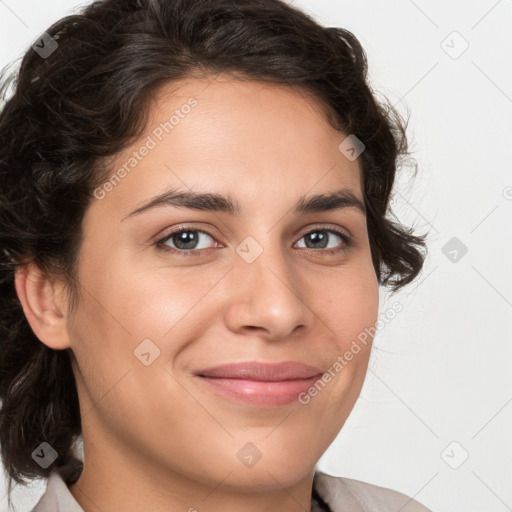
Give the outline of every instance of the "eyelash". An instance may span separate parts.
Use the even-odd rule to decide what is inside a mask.
[[[198,255],[208,249],[175,249],[164,244],[173,236],[185,232],[194,232],[206,234],[216,241],[215,237],[207,231],[201,229],[191,228],[187,228],[180,226],[179,228],[166,235],[154,244],[158,249],[168,253],[180,254],[182,256],[198,256]],[[299,240],[306,236],[316,232],[327,232],[337,234],[342,240],[344,245],[342,248],[318,249],[304,248],[307,250],[314,253],[322,252],[329,254],[336,254],[347,251],[351,246],[351,238],[343,232],[332,228],[314,228],[301,236]]]

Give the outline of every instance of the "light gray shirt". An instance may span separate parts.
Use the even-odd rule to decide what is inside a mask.
[[[313,487],[321,498],[328,504],[333,512],[432,512],[418,502],[399,492],[364,482],[343,477],[332,476],[316,470]],[[55,467],[46,482],[46,490],[39,500],[32,512],[84,512],[69,490],[66,481]]]

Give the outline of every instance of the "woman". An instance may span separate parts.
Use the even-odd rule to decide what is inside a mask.
[[[398,290],[416,278],[424,261],[424,239],[386,217],[398,162],[407,152],[404,123],[391,107],[377,103],[366,81],[366,57],[357,39],[345,29],[321,27],[304,13],[279,0],[108,0],[94,3],[52,25],[24,56],[15,90],[0,114],[1,268],[1,396],[0,435],[3,463],[11,480],[46,476],[48,487],[33,511],[268,511],[426,511],[426,507],[396,491],[315,471],[316,463],[340,431],[356,401],[364,381],[378,309],[379,285]],[[83,462],[75,449],[83,438]]]

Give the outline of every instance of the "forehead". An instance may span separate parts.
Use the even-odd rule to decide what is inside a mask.
[[[230,134],[236,138],[249,135],[251,139],[268,138],[286,124],[288,129],[275,143],[289,136],[302,136],[318,143],[318,135],[322,138],[334,130],[327,121],[326,113],[329,108],[324,102],[309,91],[296,86],[236,79],[229,75],[221,74],[213,77],[197,79],[188,79],[162,86],[152,97],[149,116],[149,127],[157,125],[165,117],[165,113],[174,111],[180,118],[179,124],[186,118],[190,119],[189,123],[201,123],[205,129],[228,130],[236,130]],[[193,98],[198,104],[189,112],[187,105]],[[265,126],[265,130],[254,130]]]
[[[161,87],[148,104],[148,119],[144,133],[132,146],[117,156],[113,166],[114,171],[125,167],[123,180],[109,195],[109,202],[124,212],[135,203],[172,187],[228,193],[232,196],[252,197],[263,192],[276,200],[286,201],[285,190],[292,200],[311,189],[311,194],[346,187],[350,188],[361,198],[361,177],[359,161],[350,161],[337,148],[347,135],[334,129],[327,120],[325,105],[319,99],[298,88],[263,82],[240,81],[224,74],[213,77],[181,80]],[[143,158],[138,155],[145,148]]]

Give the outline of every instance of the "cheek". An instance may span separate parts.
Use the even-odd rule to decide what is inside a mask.
[[[377,279],[372,267],[365,267],[359,271],[347,272],[339,275],[338,284],[334,285],[334,279],[328,280],[328,294],[319,294],[319,311],[324,311],[320,318],[329,326],[332,343],[329,360],[326,361],[329,383],[326,395],[335,394],[331,398],[332,404],[338,407],[343,403],[350,404],[357,398],[365,377],[373,339],[375,324],[378,318],[379,300],[379,289]]]
[[[322,317],[335,335],[340,350],[345,348],[348,343],[370,327],[374,325],[377,319],[379,306],[379,287],[373,267],[364,266],[363,268],[352,271],[342,272],[330,279],[325,279],[325,285],[319,298],[321,304],[321,310],[325,311],[325,317]]]
[[[215,285],[215,276],[198,275],[198,270],[187,272],[182,268],[172,269],[162,267],[144,268],[129,261],[111,255],[108,262],[92,261],[83,269],[81,280],[87,290],[83,307],[83,327],[93,327],[108,336],[113,336],[116,340],[129,338],[131,345],[146,338],[160,339],[177,325],[182,323],[201,299]]]

